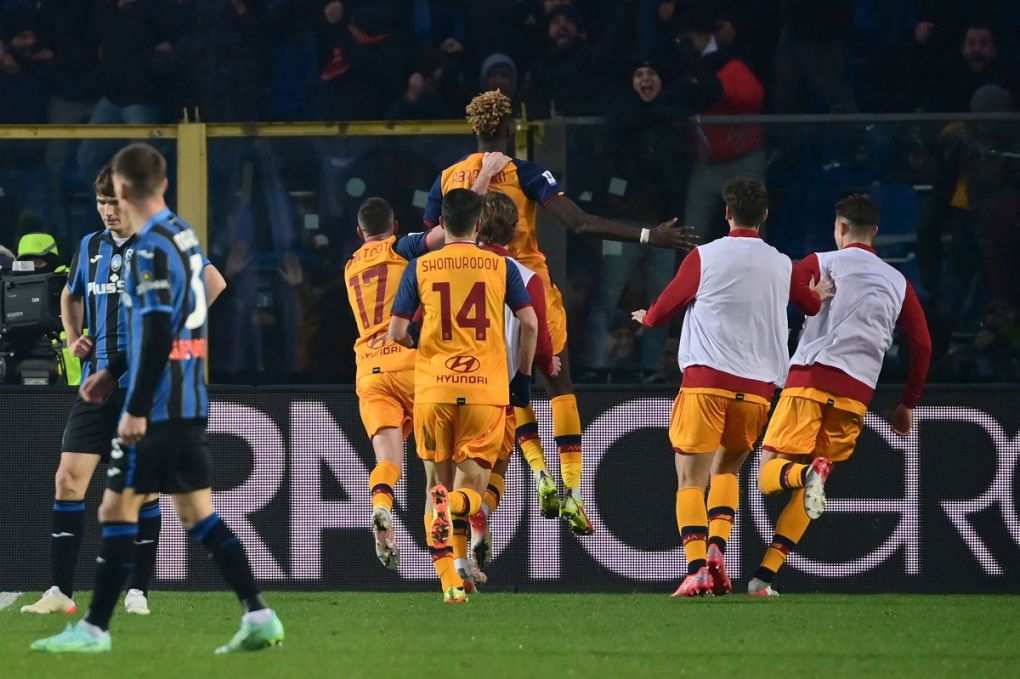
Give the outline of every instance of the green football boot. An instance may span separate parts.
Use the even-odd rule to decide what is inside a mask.
[[[31,650],[53,653],[105,653],[111,651],[112,645],[110,632],[106,631],[97,636],[92,634],[83,627],[83,620],[75,624],[68,624],[62,632],[56,635],[35,641],[30,646]]]
[[[284,639],[284,628],[276,613],[272,611],[272,616],[268,621],[261,623],[250,622],[246,620],[242,620],[241,628],[226,645],[217,648],[214,654],[224,654],[239,651],[254,651],[269,647],[281,645]]]

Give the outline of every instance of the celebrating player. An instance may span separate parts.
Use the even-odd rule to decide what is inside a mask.
[[[555,377],[560,371],[559,359],[552,351],[545,305],[544,285],[538,275],[510,256],[506,248],[514,237],[518,220],[518,210],[512,199],[500,192],[490,192],[484,195],[480,220],[479,241],[483,248],[505,257],[517,268],[528,292],[537,318],[538,328],[535,363],[543,373]],[[489,517],[496,510],[505,491],[505,474],[515,446],[515,418],[513,408],[508,406],[505,432],[499,457],[491,471],[480,511],[469,518],[471,529],[471,550],[478,568],[484,567],[491,555],[492,547]],[[506,335],[509,376],[516,375],[520,335],[520,325],[513,313],[506,313]]]
[[[61,317],[68,345],[74,355],[83,361],[82,380],[102,369],[125,352],[126,335],[120,321],[120,299],[123,288],[124,264],[129,259],[137,237],[138,227],[122,217],[114,191],[111,166],[104,166],[95,180],[96,206],[104,228],[86,236],[73,256],[67,283],[61,295]],[[124,403],[124,380],[104,401],[94,404],[78,399],[72,408],[64,431],[60,461],[56,472],[51,544],[51,586],[37,602],[21,607],[23,613],[74,613],[78,610],[73,599],[74,575],[80,550],[85,512],[85,494],[98,463],[108,461],[111,441]],[[135,565],[124,604],[127,613],[149,615],[147,596],[156,558],[161,517],[158,493],[145,496],[139,513],[138,534],[135,544]],[[227,285],[211,263],[205,266],[206,294],[210,305]]]
[[[413,234],[397,240],[393,209],[384,199],[373,197],[364,201],[358,210],[358,234],[365,242],[352,256],[345,267],[344,278],[359,334],[354,346],[357,366],[356,388],[361,416],[376,455],[377,464],[368,478],[373,507],[372,522],[375,535],[376,554],[385,567],[395,569],[399,567],[399,551],[393,535],[392,522],[394,490],[400,478],[405,440],[412,428],[414,382],[414,351],[386,339],[389,320],[388,310],[392,308],[400,278],[408,262],[442,243],[443,230],[435,229],[426,234]]]
[[[738,472],[765,426],[773,393],[788,372],[787,307],[791,301],[806,314],[818,313],[822,300],[831,296],[831,282],[825,279],[800,286],[792,283],[790,259],[760,239],[759,228],[768,216],[766,188],[757,180],[737,178],[730,180],[723,191],[729,235],[694,249],[684,260],[672,282],[648,310],[634,311],[633,318],[649,328],[665,324],[679,310],[687,307],[677,357],[684,378],[673,408],[669,433],[674,452],[678,483],[676,517],[687,562],[687,575],[672,596],[693,596],[708,593],[725,594],[733,589],[725,567],[725,551],[739,499]],[[711,483],[706,506],[705,487]]]
[[[509,401],[522,408],[530,402],[531,371],[537,339],[537,320],[519,272],[506,258],[479,248],[476,241],[482,198],[468,189],[454,189],[443,196],[442,211],[446,245],[440,250],[426,254],[409,264],[401,280],[389,329],[389,339],[409,347],[408,325],[420,303],[423,309],[421,333],[415,365],[414,427],[419,457],[424,461],[429,492],[426,510],[426,530],[446,601],[457,604],[466,600],[462,573],[467,573],[467,518],[479,511],[490,470],[498,458],[505,427],[505,411]],[[509,380],[504,317],[508,305],[521,324],[518,372]]]
[[[770,585],[791,550],[799,542],[811,520],[819,518],[825,507],[824,485],[834,463],[843,462],[850,458],[896,327],[909,347],[909,373],[905,390],[889,419],[895,433],[904,437],[912,427],[912,410],[920,399],[931,356],[931,343],[923,310],[908,280],[879,257],[871,245],[878,231],[878,208],[867,195],[852,195],[836,203],[834,235],[838,250],[811,255],[798,263],[793,274],[801,280],[826,276],[832,278],[838,294],[804,325],[787,381],[764,438],[759,481],[761,490],[766,496],[792,490],[792,497],[778,518],[772,542],[748,587],[748,593],[757,596],[777,595]]]
[[[69,652],[94,653],[111,651],[111,636],[108,628],[119,594],[132,568],[140,509],[148,493],[170,492],[182,526],[210,552],[213,560],[246,608],[240,631],[216,653],[258,649],[283,642],[284,631],[278,617],[263,601],[241,542],[213,509],[211,494],[211,460],[205,432],[208,404],[205,376],[207,309],[204,276],[204,257],[197,237],[187,224],[167,208],[164,197],[167,186],[165,158],[149,145],[133,144],[119,151],[112,161],[114,190],[122,213],[129,223],[142,225],[131,256],[125,263],[126,356],[93,374],[80,390],[85,401],[97,401],[116,389],[118,376],[126,369],[127,392],[108,471],[108,483],[99,512],[102,535],[92,602],[86,617],[57,635],[34,642],[31,649],[56,653]]]
[[[534,413],[530,407],[516,411],[518,441],[535,477],[542,514],[547,517],[562,516],[576,534],[588,535],[593,532],[580,491],[582,466],[581,425],[569,369],[566,316],[560,291],[552,284],[545,258],[538,246],[536,230],[536,206],[541,205],[560,223],[579,233],[604,239],[642,243],[664,248],[689,249],[694,241],[692,230],[674,227],[675,219],[651,228],[636,229],[589,214],[564,195],[552,173],[533,162],[514,160],[502,167],[482,167],[485,152],[506,151],[512,128],[510,99],[498,91],[490,91],[475,97],[467,107],[467,119],[477,137],[479,152],[469,155],[443,171],[431,188],[425,212],[425,223],[431,226],[437,223],[442,197],[452,189],[490,187],[511,197],[518,208],[520,218],[516,235],[508,248],[512,256],[543,279],[553,351],[561,359],[562,369],[556,377],[543,374],[543,384],[551,399],[554,433],[559,453],[561,476],[566,492],[561,504],[554,481],[547,471]]]

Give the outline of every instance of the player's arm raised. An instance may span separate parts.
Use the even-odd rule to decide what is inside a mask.
[[[637,228],[622,224],[588,213],[566,196],[561,196],[543,206],[562,224],[578,234],[608,240],[647,244],[657,247],[680,250],[689,250],[697,245],[697,237],[692,226],[677,226],[677,218],[646,228]]]
[[[414,341],[409,331],[409,327],[420,304],[420,299],[417,278],[417,259],[409,262],[403,273],[393,305],[387,336],[389,340],[406,347],[410,348],[414,346]]]
[[[890,422],[895,434],[906,437],[912,426],[912,411],[919,401],[928,372],[932,353],[932,345],[925,315],[913,288],[907,283],[906,293],[897,326],[908,347],[909,357],[909,371],[901,402],[891,411]]]

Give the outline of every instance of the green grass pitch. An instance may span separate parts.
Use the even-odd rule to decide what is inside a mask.
[[[28,651],[30,641],[57,632],[70,617],[22,615],[17,609],[37,595],[25,595],[0,613],[0,676],[5,677],[297,677],[471,677],[709,677],[900,677],[1017,676],[1020,672],[1020,647],[1016,635],[1020,621],[1020,600],[1012,596],[788,595],[764,601],[741,596],[676,601],[663,594],[477,594],[464,606],[443,605],[439,594],[401,593],[319,593],[271,592],[267,595],[287,628],[284,646],[255,653],[213,657],[212,650],[231,636],[240,621],[237,605],[229,593],[153,592],[149,618],[126,616],[120,608],[113,621],[113,653],[101,656],[54,656]],[[88,596],[79,593],[78,603],[84,611]]]

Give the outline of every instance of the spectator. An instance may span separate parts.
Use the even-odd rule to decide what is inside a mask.
[[[167,80],[175,81],[174,90],[180,93],[180,102],[189,107],[197,107],[200,120],[211,122],[239,122],[263,119],[264,89],[262,85],[263,66],[260,62],[259,12],[249,6],[251,0],[199,0],[194,5],[193,22],[172,45],[158,51],[154,60],[155,70]]]
[[[52,124],[84,124],[89,120],[96,106],[96,94],[92,87],[98,63],[98,35],[81,27],[91,26],[92,10],[89,3],[60,0],[41,0],[38,4],[38,14],[43,41],[53,52],[50,94],[46,121]],[[52,140],[47,142],[45,154],[49,183],[49,217],[55,233],[64,238],[71,237],[65,200],[64,180],[72,145],[70,140]]]
[[[704,242],[725,234],[724,221],[715,219],[717,213],[721,214],[721,189],[731,177],[740,176],[763,180],[766,168],[765,154],[762,148],[764,132],[759,124],[707,124],[693,127],[691,131],[692,154],[695,162],[687,189],[684,223],[697,229]],[[715,22],[710,12],[692,11],[684,18],[680,44],[683,51],[681,85],[684,99],[706,116],[753,115],[761,113],[764,99],[763,87],[744,62],[720,50],[714,34]]]
[[[48,100],[48,82],[53,60],[53,52],[40,44],[35,17],[27,11],[19,10],[4,14],[0,34],[0,122],[11,124],[30,124],[45,120]]]
[[[421,67],[409,76],[407,91],[389,106],[386,115],[386,119],[409,120],[432,120],[447,119],[453,117],[446,102],[440,94],[439,89],[444,77],[444,70],[437,55],[432,55],[423,60]]]
[[[994,29],[989,24],[971,23],[963,33],[958,53],[950,55],[939,64],[937,70],[928,77],[928,82],[938,84],[929,88],[929,110],[948,112],[967,111],[973,95],[982,86],[990,84],[998,85],[1016,94],[1017,90],[1014,75],[1008,65],[999,55],[998,45]]]
[[[327,12],[319,26],[320,51],[325,51],[320,77],[324,92],[326,118],[336,120],[383,120],[389,106],[401,95],[410,70],[405,63],[405,48],[398,42],[394,29],[392,12],[387,4],[378,2],[361,6],[354,11],[347,24]]]
[[[634,61],[630,87],[615,98],[606,115],[611,163],[607,184],[607,206],[613,216],[641,227],[649,223],[661,223],[680,213],[679,195],[683,177],[680,160],[686,154],[682,131],[675,122],[690,112],[681,107],[675,94],[664,89],[658,64],[645,57]],[[635,244],[605,241],[602,248],[602,272],[588,318],[587,366],[592,380],[607,374],[610,366],[610,332],[624,289],[636,279],[645,283],[645,298],[653,297],[665,288],[675,271],[675,252]],[[642,382],[661,381],[660,359],[667,336],[667,328],[645,328],[640,338],[640,378]]]
[[[533,84],[533,96],[528,107],[530,117],[598,115],[603,106],[605,73],[608,55],[598,48],[590,44],[584,31],[584,22],[581,13],[571,5],[560,5],[549,11],[547,29],[548,47],[545,53],[535,61],[532,68]]]
[[[734,55],[745,62],[761,83],[771,82],[774,56],[776,52],[780,29],[779,22],[779,0],[723,0],[717,3],[715,14],[716,24],[714,34],[720,49]]]
[[[518,73],[516,64],[508,55],[498,52],[489,55],[483,62],[480,71],[479,85],[481,92],[498,90],[511,99],[512,107],[512,115],[516,117],[521,114],[521,101],[518,95]]]
[[[157,52],[170,49],[171,30],[173,24],[173,6],[166,0],[99,0],[95,5],[93,29],[99,37],[99,62],[96,78],[96,90],[100,97],[89,121],[93,124],[154,124],[166,120],[164,104],[173,100],[173,95],[165,91],[153,65]],[[81,144],[78,155],[79,169],[84,176],[93,176],[117,149],[120,143],[89,139]]]
[[[856,112],[857,108],[852,91],[847,79],[847,38],[853,26],[853,0],[783,0],[781,4],[782,25],[775,61],[775,88],[772,94],[777,113],[792,113],[811,112],[813,107],[804,100],[803,84],[808,86],[808,94],[818,99],[824,108],[822,112],[841,113]]]

